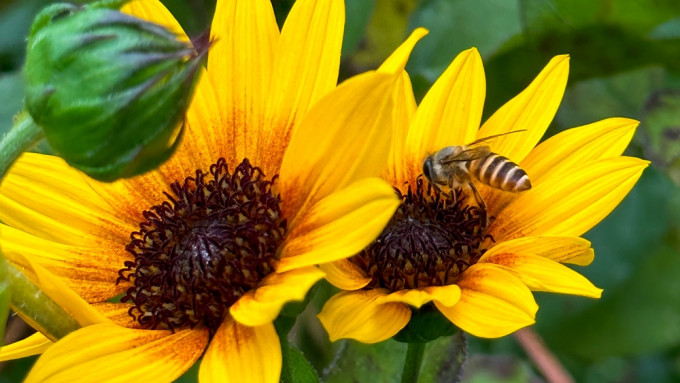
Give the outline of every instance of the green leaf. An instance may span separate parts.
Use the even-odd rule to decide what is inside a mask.
[[[649,37],[656,39],[675,39],[680,38],[680,18],[675,18],[657,26],[654,30],[650,32]]]
[[[463,382],[468,383],[515,383],[538,382],[542,381],[532,372],[532,368],[526,361],[505,355],[473,355],[465,365],[465,370]],[[444,379],[436,382],[446,382]]]
[[[570,54],[574,59],[571,64],[570,86],[582,80],[608,76],[654,65],[660,65],[676,72],[680,70],[680,36],[678,22],[672,18],[680,12],[680,3],[670,0],[663,0],[651,6],[646,2],[615,2],[607,0],[525,0],[519,1],[493,0],[481,2],[470,0],[427,0],[422,2],[411,17],[409,30],[422,25],[432,32],[418,44],[408,66],[417,96],[422,96],[432,83],[459,52],[475,45],[484,57],[488,88],[485,115],[489,115],[524,88],[550,59],[557,54]]]
[[[394,51],[404,40],[407,34],[407,20],[410,12],[418,1],[414,0],[375,0],[374,10],[363,39],[359,47],[353,54],[350,62],[346,62],[344,66],[345,71],[340,76],[344,77],[369,69],[374,69]],[[348,12],[348,19],[351,17]],[[357,38],[352,35],[352,39]],[[364,7],[369,6],[365,3]]]
[[[633,356],[662,350],[680,343],[680,327],[677,320],[680,316],[680,278],[680,258],[673,248],[663,245],[656,249],[646,252],[643,264],[636,270],[636,274],[629,282],[616,289],[605,291],[605,297],[601,302],[564,321],[559,330],[550,334],[551,343],[563,351],[590,360],[595,360],[609,356]]]
[[[328,383],[378,382],[385,383],[398,383],[401,379],[401,370],[407,348],[406,344],[390,340],[371,345],[361,343],[351,340],[343,341],[343,345],[339,350],[334,362],[324,370],[323,382]]]
[[[408,72],[414,77],[421,76],[432,84],[451,62],[459,52],[474,46],[478,48],[483,57],[488,57],[494,54],[507,40],[521,32],[521,25],[518,16],[518,1],[496,0],[487,0],[483,1],[471,0],[426,0],[421,2],[410,18],[408,30],[412,30],[418,27],[424,27],[430,30],[430,34],[420,41],[416,47],[407,67]]]
[[[282,383],[311,383],[320,382],[319,377],[317,372],[299,349],[292,345],[290,346],[289,352],[288,367],[290,371],[290,376],[292,377],[292,381],[288,382],[282,379]]]
[[[680,185],[680,112],[680,90],[674,89],[669,89],[653,93],[646,102],[642,128],[640,135],[644,150],[645,156],[659,166],[664,168],[676,185]]]
[[[375,4],[375,0],[345,0],[346,14],[346,21],[344,30],[344,34],[342,50],[342,56],[346,57],[354,52],[364,36],[368,25],[374,12]]]
[[[654,1],[654,6],[650,6],[649,2],[641,1],[580,0],[521,0],[520,5],[520,16],[523,21],[525,32],[537,34],[547,30],[560,30],[567,31],[589,25],[602,24],[619,25],[640,34],[648,33],[653,27],[670,19],[680,11],[677,1],[671,0]]]
[[[567,89],[556,118],[557,123],[566,127],[571,127],[588,123],[614,116],[621,116],[640,119],[644,118],[643,111],[650,94],[654,94],[657,90],[665,87],[666,79],[666,74],[664,70],[657,66],[604,77],[585,80],[573,85]]]
[[[468,357],[466,334],[459,330],[455,335],[448,337],[441,338],[437,341],[430,342],[427,347],[418,381],[421,383],[434,383],[459,382],[463,375],[464,367]]]
[[[403,364],[406,356],[407,344],[390,340],[371,345],[349,340],[343,342],[333,363],[324,370],[323,381],[329,383],[371,382],[394,383],[400,382]],[[426,344],[423,363],[419,377],[419,383],[434,383],[455,382],[459,372],[456,367],[457,361],[464,357],[466,350],[466,342],[460,333],[454,336],[442,337]]]
[[[631,373],[631,367],[625,359],[621,358],[608,358],[590,366],[586,371],[583,379],[585,383],[611,383],[620,382]]]
[[[488,94],[492,97],[487,104],[487,113],[491,112],[524,88],[528,83],[554,55],[569,53],[573,59],[570,66],[570,84],[587,79],[610,76],[616,73],[630,71],[654,65],[661,65],[675,72],[680,71],[680,41],[676,39],[652,41],[619,26],[600,24],[581,28],[565,33],[554,31],[547,32],[539,36],[535,45],[521,45],[493,57],[486,62],[485,69],[490,87]]]

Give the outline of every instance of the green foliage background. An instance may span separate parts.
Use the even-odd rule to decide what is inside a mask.
[[[572,59],[569,83],[563,103],[547,135],[612,116],[626,116],[642,121],[627,154],[643,157],[653,162],[633,191],[609,217],[586,235],[596,250],[596,260],[590,267],[578,269],[606,292],[600,300],[537,293],[540,307],[536,329],[578,382],[680,382],[680,256],[678,243],[680,162],[680,2],[673,0],[421,0],[346,0],[347,18],[341,78],[375,67],[417,26],[425,26],[431,33],[417,45],[407,68],[420,98],[460,50],[476,45],[484,60],[488,86],[485,117],[525,87],[553,55],[569,53]],[[390,341],[371,347],[352,342],[339,342],[330,346],[314,317],[316,307],[333,291],[322,285],[309,310],[303,314],[294,333],[295,342],[327,382],[376,381],[387,382],[398,381],[406,345]],[[21,69],[26,35],[33,16],[48,1],[32,0],[2,0],[0,10],[0,135],[10,126],[13,115],[20,109],[22,97]],[[542,378],[511,336],[493,341],[469,338],[470,352],[463,382],[539,382]],[[207,30],[215,0],[165,0],[166,4],[192,35]],[[443,382],[448,362],[457,355],[450,349],[451,337],[429,344],[421,382]],[[20,381],[31,363],[31,359],[0,365],[0,383]],[[279,20],[283,20],[293,0],[273,0]],[[180,379],[185,382],[196,381],[196,367]]]

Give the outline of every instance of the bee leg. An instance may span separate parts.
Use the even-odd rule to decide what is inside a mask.
[[[457,193],[454,187],[454,185],[453,178],[450,178],[448,182],[448,186],[452,196],[453,200],[453,205],[456,205],[457,203]]]
[[[472,191],[476,201],[479,207],[485,210],[486,210],[486,206],[485,202],[472,182],[470,182],[469,185]]]
[[[479,193],[477,189],[474,185],[474,183],[470,182],[469,185],[472,191],[478,206],[481,210],[481,213],[483,216],[484,221],[488,224],[487,210],[487,206],[481,195]]]

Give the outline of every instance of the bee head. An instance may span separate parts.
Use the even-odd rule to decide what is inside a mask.
[[[426,178],[430,183],[433,179],[432,168],[432,156],[428,156],[424,161],[423,164],[423,174]]]

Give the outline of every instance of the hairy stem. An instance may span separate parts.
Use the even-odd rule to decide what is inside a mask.
[[[9,286],[10,298],[10,307],[27,323],[50,339],[54,341],[81,327],[74,318],[67,313],[21,272],[14,266],[0,257],[0,274],[4,283]],[[16,120],[9,132],[0,140],[0,183],[12,165],[22,153],[36,145],[44,136],[42,129],[36,125],[28,113],[22,113]]]
[[[24,321],[50,339],[54,341],[81,327],[76,320],[72,317],[15,267],[8,262],[0,259],[0,267],[4,281],[10,286],[10,306]]]
[[[17,120],[10,130],[0,141],[0,180],[3,178],[11,166],[22,153],[36,145],[44,136],[42,129],[37,125],[27,113],[23,113]]]
[[[427,343],[421,342],[409,342],[402,372],[402,376],[401,383],[417,383],[419,373],[422,364],[425,347]]]

